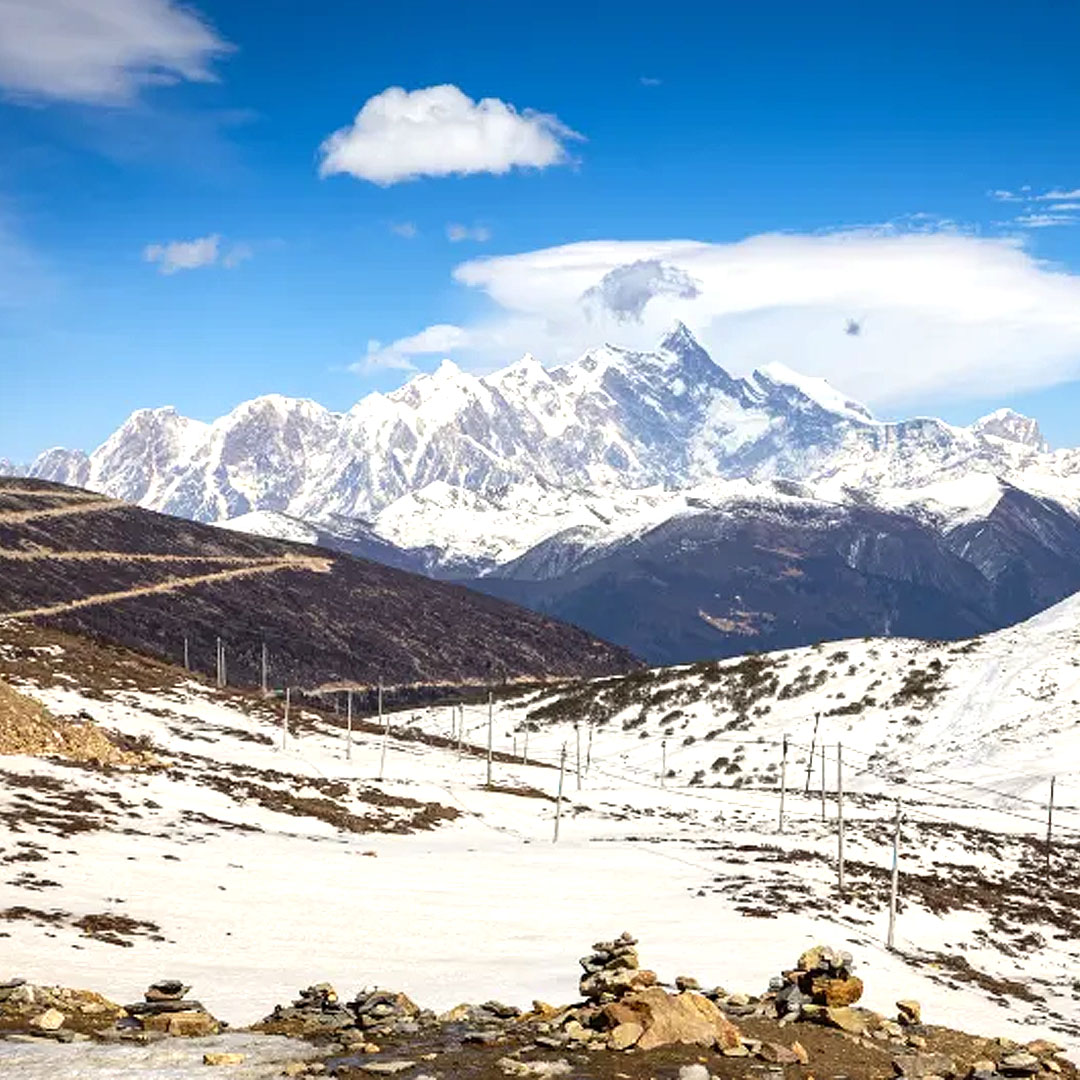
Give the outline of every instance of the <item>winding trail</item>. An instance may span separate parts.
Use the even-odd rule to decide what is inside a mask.
[[[19,524],[37,519],[67,516],[120,508],[129,505],[118,500],[105,498],[98,499],[85,499],[64,505],[25,510],[0,510],[0,525],[8,525]],[[11,494],[10,489],[0,489],[0,495]]]
[[[103,550],[57,551],[42,549],[15,551],[0,549],[0,561],[71,561],[84,562],[103,561],[141,563],[182,562],[186,563],[249,566],[265,563],[281,563],[285,556],[244,556],[222,555],[218,556],[190,555],[179,553],[133,553]],[[295,560],[300,557],[289,556]]]
[[[60,614],[88,607],[113,603],[145,595],[165,594],[204,584],[282,571],[293,570],[326,573],[332,569],[332,559],[298,556],[286,556],[278,559],[260,561],[254,565],[222,570],[202,575],[169,579],[149,585],[118,591],[93,595],[70,601],[17,611],[0,613],[0,617],[15,619],[40,617]]]

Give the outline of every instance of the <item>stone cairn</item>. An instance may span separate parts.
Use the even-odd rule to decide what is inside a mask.
[[[584,972],[579,981],[579,989],[583,997],[596,1004],[605,1004],[616,1001],[628,992],[656,985],[657,979],[655,972],[640,968],[639,957],[636,949],[637,939],[625,932],[612,941],[594,943],[592,954],[579,960]]]
[[[850,1007],[860,999],[864,989],[862,980],[853,974],[854,961],[850,953],[823,946],[815,946],[800,956],[795,969],[783,972],[781,976],[772,980],[770,988],[775,994],[776,1014],[781,1017],[789,1016],[793,1019],[814,1018],[821,1010]]]
[[[125,1006],[125,1011],[131,1019],[132,1025],[144,1032],[154,1032],[170,1036],[194,1037],[218,1034],[224,1026],[210,1014],[200,1002],[185,999],[191,988],[178,980],[162,980],[151,985],[145,993],[143,1001]]]

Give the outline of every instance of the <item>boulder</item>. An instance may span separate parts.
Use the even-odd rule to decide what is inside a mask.
[[[64,1014],[57,1009],[50,1007],[29,1021],[30,1026],[42,1031],[52,1032],[56,1031],[62,1027],[66,1019]]]
[[[644,1027],[636,1021],[627,1021],[619,1024],[608,1033],[608,1048],[614,1051],[622,1051],[630,1049],[636,1045],[644,1033]]]
[[[831,1025],[852,1035],[865,1035],[870,1028],[873,1015],[864,1011],[847,1006],[838,1006],[836,1007],[827,1007],[823,1010],[822,1017]]]
[[[814,1003],[833,1007],[852,1005],[861,998],[864,987],[861,979],[855,976],[840,978],[825,976],[818,976],[810,979],[810,995]]]
[[[908,1026],[913,1026],[921,1024],[921,1007],[919,1002],[912,999],[905,999],[896,1002],[896,1006],[898,1011],[898,1022],[903,1025]]]
[[[217,1020],[206,1011],[192,1011],[164,1013],[147,1016],[142,1022],[144,1031],[159,1032],[176,1037],[200,1037],[218,1034],[221,1028]]]
[[[926,1077],[942,1077],[947,1079],[957,1074],[955,1062],[945,1054],[921,1053],[897,1056],[893,1061],[893,1066],[898,1076],[902,1077],[906,1080],[919,1080]]]
[[[228,1052],[206,1052],[203,1057],[203,1064],[213,1066],[232,1066],[244,1064],[245,1057],[242,1053]]]
[[[659,987],[651,987],[623,998],[620,1004],[626,1006],[634,1015],[618,1024],[635,1023],[643,1029],[635,1045],[643,1050],[674,1044],[700,1045],[722,1049],[739,1044],[741,1040],[738,1030],[710,1000],[691,990],[673,996]]]

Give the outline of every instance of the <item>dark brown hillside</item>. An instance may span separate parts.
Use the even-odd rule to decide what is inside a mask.
[[[192,667],[206,673],[214,669],[217,636],[226,642],[229,682],[257,684],[262,644],[269,648],[272,684],[310,686],[342,680],[369,683],[381,676],[388,683],[490,681],[626,671],[638,663],[628,652],[603,642],[574,627],[476,592],[352,557],[291,543],[242,535],[140,509],[79,490],[37,481],[0,479],[0,615],[39,621],[70,631],[90,634],[177,662],[187,635]]]

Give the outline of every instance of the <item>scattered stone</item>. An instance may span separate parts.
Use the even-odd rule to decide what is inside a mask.
[[[867,1034],[875,1015],[866,1011],[852,1008],[848,1006],[839,1006],[837,1007],[827,1007],[823,1010],[822,1017],[831,1025],[850,1034],[859,1036]]]
[[[572,1067],[567,1060],[522,1062],[505,1056],[496,1063],[507,1076],[526,1078],[537,1078],[541,1080],[563,1076],[573,1071]]]
[[[695,978],[688,976],[681,975],[676,977],[675,983],[676,987],[680,992],[690,990],[697,992],[701,992],[701,987],[699,981]]]
[[[641,1024],[634,1021],[627,1021],[619,1024],[610,1031],[608,1037],[608,1045],[611,1050],[618,1051],[628,1050],[636,1045],[638,1041],[644,1033],[644,1028]]]
[[[160,1032],[168,1036],[190,1038],[201,1037],[219,1034],[221,1030],[221,1024],[205,1010],[173,1012],[147,1016],[142,1022],[144,1032]]]
[[[1004,1055],[998,1065],[998,1071],[1007,1077],[1020,1077],[1034,1075],[1040,1071],[1042,1064],[1039,1058],[1028,1050],[1021,1050]]]
[[[932,1053],[918,1053],[911,1055],[900,1055],[893,1059],[893,1066],[898,1076],[911,1080],[923,1080],[930,1077],[941,1077],[947,1079],[958,1074],[953,1059],[944,1054]]]
[[[373,1062],[359,1066],[363,1071],[375,1075],[385,1075],[390,1076],[405,1072],[415,1067],[416,1062],[405,1060]]]
[[[699,1063],[681,1066],[678,1075],[678,1080],[710,1080],[710,1075],[708,1069],[703,1065]]]
[[[898,1022],[903,1025],[908,1026],[912,1026],[921,1024],[921,1007],[919,1002],[911,999],[897,1001],[896,1006],[898,1010]]]
[[[163,980],[150,985],[144,996],[146,1001],[176,1001],[181,999],[191,990],[190,986],[185,986],[180,980]]]
[[[51,1032],[56,1031],[62,1027],[66,1018],[64,1014],[57,1009],[50,1007],[42,1013],[35,1017],[29,1021],[30,1026],[45,1032]]]
[[[245,1055],[233,1052],[206,1052],[203,1057],[203,1064],[211,1066],[231,1066],[244,1064],[245,1059]]]
[[[799,1055],[785,1045],[765,1041],[757,1052],[757,1056],[768,1063],[783,1065],[800,1063]]]
[[[796,1041],[791,1044],[791,1051],[795,1056],[798,1063],[802,1065],[809,1065],[809,1053],[799,1041]]]

